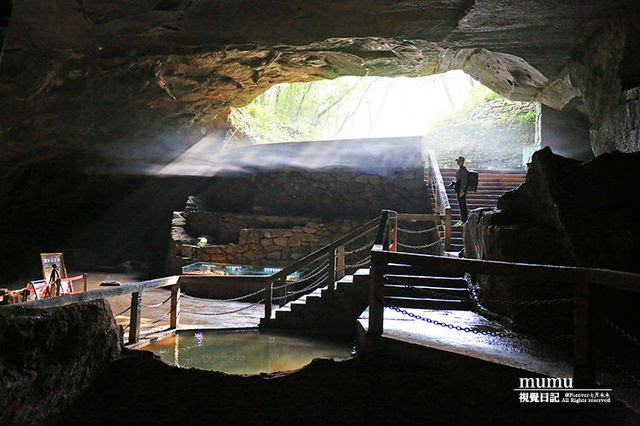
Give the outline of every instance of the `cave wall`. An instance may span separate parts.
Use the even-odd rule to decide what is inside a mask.
[[[585,163],[556,155],[548,147],[534,153],[524,185],[499,197],[497,209],[474,209],[464,230],[465,257],[514,262],[592,267],[634,272],[639,272],[636,256],[637,246],[634,237],[634,197],[628,194],[638,192],[629,186],[634,180],[634,166],[640,158],[640,153],[607,153]],[[572,327],[572,304],[573,286],[565,283],[531,279],[526,280],[495,276],[477,276],[475,290],[480,304],[491,311],[509,318],[525,329],[543,332],[547,326],[568,333]],[[637,297],[622,296],[608,290],[608,295],[599,299],[603,303],[610,303],[616,308],[607,312],[619,317],[621,322],[633,328],[633,306],[639,302]],[[532,305],[516,303],[522,301],[566,299],[557,303]]]
[[[635,77],[630,75],[625,78],[625,89],[620,75],[628,74],[633,65],[622,66],[629,60],[624,58],[633,52],[632,46],[636,46],[639,42],[635,37],[640,26],[640,21],[636,17],[625,25],[610,25],[592,37],[568,65],[568,76],[580,99],[573,99],[574,106],[591,120],[590,136],[592,151],[596,155],[617,150],[623,152],[640,152],[640,106],[638,98],[638,90],[640,90],[640,80],[635,69]]]
[[[80,303],[57,308],[39,309],[0,308],[0,408],[2,423],[26,425],[48,424],[51,419],[63,412],[92,385],[96,377],[104,371],[121,349],[121,339],[109,305],[104,299],[90,302]]]
[[[556,110],[577,110],[589,119],[591,148],[596,155],[618,149],[627,152],[638,151],[638,39],[638,10],[636,0],[580,0],[570,5],[554,0],[532,6],[524,0],[509,2],[471,2],[466,0],[426,2],[307,1],[288,4],[275,0],[202,2],[145,0],[138,2],[86,0],[26,0],[13,2],[6,28],[0,65],[0,191],[1,231],[8,242],[0,251],[0,265],[3,276],[23,274],[25,265],[37,265],[37,251],[65,249],[89,254],[94,240],[106,243],[105,262],[127,261],[138,246],[166,247],[167,235],[153,231],[150,205],[154,192],[175,194],[155,209],[167,224],[173,210],[180,209],[186,195],[179,179],[159,181],[146,175],[169,164],[205,136],[218,140],[213,150],[221,148],[230,107],[244,105],[276,83],[334,78],[342,75],[422,76],[460,68],[505,97],[515,100],[536,100]],[[154,248],[151,263],[162,264]],[[87,264],[98,264],[100,256]]]
[[[589,132],[590,124],[588,118],[578,111],[574,109],[567,108],[567,110],[557,111],[542,104],[539,110],[540,129],[539,130],[540,134],[538,137],[540,148],[548,147],[552,149],[554,153],[570,158],[583,161],[593,158],[593,153],[590,140]]]

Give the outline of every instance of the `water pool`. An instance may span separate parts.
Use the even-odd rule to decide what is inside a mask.
[[[315,358],[347,359],[351,356],[352,344],[344,342],[332,342],[327,340],[255,330],[226,332],[210,330],[206,331],[183,331],[145,346],[143,350],[149,350],[160,356],[166,362],[182,367],[194,367],[208,370],[221,371],[232,374],[257,374],[298,369],[308,364]]]

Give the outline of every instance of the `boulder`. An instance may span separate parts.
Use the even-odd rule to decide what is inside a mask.
[[[582,163],[553,154],[548,147],[535,153],[524,184],[500,197],[497,209],[477,209],[472,211],[464,231],[465,256],[471,258],[529,263],[592,267],[639,272],[634,252],[632,205],[636,192],[633,173],[640,159],[640,154],[611,153],[602,155],[588,162]],[[566,331],[572,327],[572,304],[569,299],[552,304],[521,304],[534,300],[567,299],[574,295],[571,284],[518,278],[478,276],[474,283],[479,303],[489,310],[509,318],[523,328],[541,330],[553,326]]]
[[[121,341],[118,329],[108,303],[102,299],[90,302],[79,303],[62,307],[46,309],[5,308],[0,310],[0,386],[0,411],[2,415],[2,424],[16,424],[25,425],[49,423],[52,418],[65,410],[90,386],[97,375],[104,370],[121,350]]]

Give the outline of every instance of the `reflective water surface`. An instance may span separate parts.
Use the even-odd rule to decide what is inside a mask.
[[[232,374],[255,374],[298,369],[308,364],[315,358],[324,358],[345,359],[351,356],[352,345],[345,342],[334,342],[307,337],[289,336],[277,333],[253,330],[249,331],[234,332],[206,331],[181,332],[174,336],[159,340],[143,348],[153,352],[169,363],[182,367],[194,367],[202,369],[220,371]]]

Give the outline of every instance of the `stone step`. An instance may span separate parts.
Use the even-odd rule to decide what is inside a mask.
[[[289,309],[285,309],[285,307],[282,307],[275,312],[275,319],[281,321],[286,320],[291,317],[292,313],[293,312]]]
[[[421,275],[417,274],[405,274],[389,273],[384,275],[384,276],[390,280],[396,280],[409,283],[413,285],[444,288],[454,288],[467,289],[467,282],[461,277],[459,275],[454,277],[444,276]]]
[[[353,283],[357,285],[362,284],[364,284],[368,282],[370,278],[370,268],[361,268],[352,274]]]
[[[450,288],[444,287],[422,286],[417,285],[410,287],[404,285],[392,284],[385,284],[384,293],[385,296],[402,297],[409,297],[422,298],[426,297],[435,298],[445,298],[455,300],[469,300],[469,293],[467,288]]]
[[[385,301],[390,303],[388,305],[404,308],[434,309],[455,310],[469,310],[471,307],[468,301],[442,299],[422,298],[400,297],[385,297]]]

